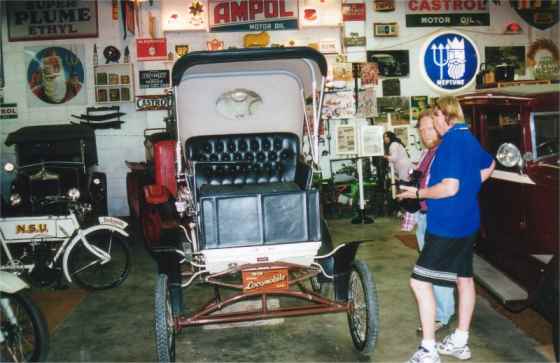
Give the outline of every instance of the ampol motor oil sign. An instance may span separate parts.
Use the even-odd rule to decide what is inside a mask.
[[[458,32],[446,32],[437,34],[429,39],[424,45],[421,52],[420,63],[423,75],[432,87],[441,92],[448,93],[452,93],[464,90],[472,84],[476,77],[480,62],[480,58],[478,50],[475,43],[468,37]]]
[[[290,0],[210,0],[209,5],[209,27],[211,32],[236,31],[261,31],[292,30],[298,28],[298,1]]]

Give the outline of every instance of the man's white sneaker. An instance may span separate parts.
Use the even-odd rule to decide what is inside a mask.
[[[421,346],[413,355],[409,360],[407,363],[441,363],[441,361],[438,353],[434,351],[435,352],[430,352],[430,351]]]
[[[471,353],[470,348],[466,344],[463,346],[456,346],[452,339],[452,335],[447,335],[442,342],[437,344],[437,350],[440,354],[445,355],[450,355],[455,357],[461,360],[466,360],[471,359]]]

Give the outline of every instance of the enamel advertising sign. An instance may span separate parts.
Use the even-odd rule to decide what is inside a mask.
[[[167,60],[167,47],[166,38],[157,38],[153,39],[148,38],[136,39],[137,53],[137,61],[143,61]]]
[[[161,94],[163,95],[154,95],[136,96],[136,111],[147,111],[164,110],[168,110],[170,105],[169,100],[169,96]]]
[[[242,31],[267,31],[290,30],[298,29],[298,2],[291,0],[253,0],[249,1],[229,0],[209,0],[209,28],[211,32]]]
[[[12,1],[6,2],[6,8],[8,16],[8,38],[11,42],[16,41],[39,40],[97,37],[98,33],[97,1],[87,1],[83,0],[67,1],[54,1]]]
[[[469,37],[457,32],[447,32],[437,34],[429,39],[423,46],[420,57],[422,73],[425,78],[431,86],[440,92],[451,93],[461,91],[469,87],[475,79],[480,62],[480,58],[478,50],[475,43]]]
[[[490,16],[487,5],[488,1],[482,0],[407,0],[406,27],[429,27],[486,26],[490,26]]]

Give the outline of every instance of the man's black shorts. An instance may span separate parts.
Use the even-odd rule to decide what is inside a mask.
[[[413,270],[412,277],[418,280],[426,281],[438,285],[454,286],[458,277],[473,277],[473,245],[478,235],[478,232],[466,237],[460,238],[449,238],[439,236],[426,232],[425,241],[425,245],[421,253]]]

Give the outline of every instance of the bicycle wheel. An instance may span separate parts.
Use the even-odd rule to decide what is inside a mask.
[[[159,274],[156,282],[154,312],[154,325],[156,345],[157,362],[175,362],[175,326],[170,298],[170,293],[167,284],[167,275]]]
[[[348,297],[350,305],[348,313],[348,322],[352,339],[357,350],[365,354],[371,353],[375,347],[379,326],[379,317],[376,288],[371,274],[366,264],[358,260],[354,260],[350,276]]]
[[[93,231],[86,233],[85,238],[92,246],[110,255],[110,259],[105,261],[94,254],[80,241],[71,250],[68,258],[69,272],[72,279],[80,286],[87,289],[100,290],[116,287],[122,283],[128,275],[130,267],[130,250],[124,236],[117,232],[107,229]]]
[[[48,333],[47,324],[41,312],[30,298],[20,293],[10,294],[1,293],[0,297],[3,301],[7,301],[7,305],[3,303],[0,309],[0,330],[5,340],[0,346],[0,362],[23,362],[25,361],[38,362],[46,361],[48,350],[49,337]],[[10,309],[14,316],[18,324],[14,324],[8,317],[9,312],[4,309]]]

